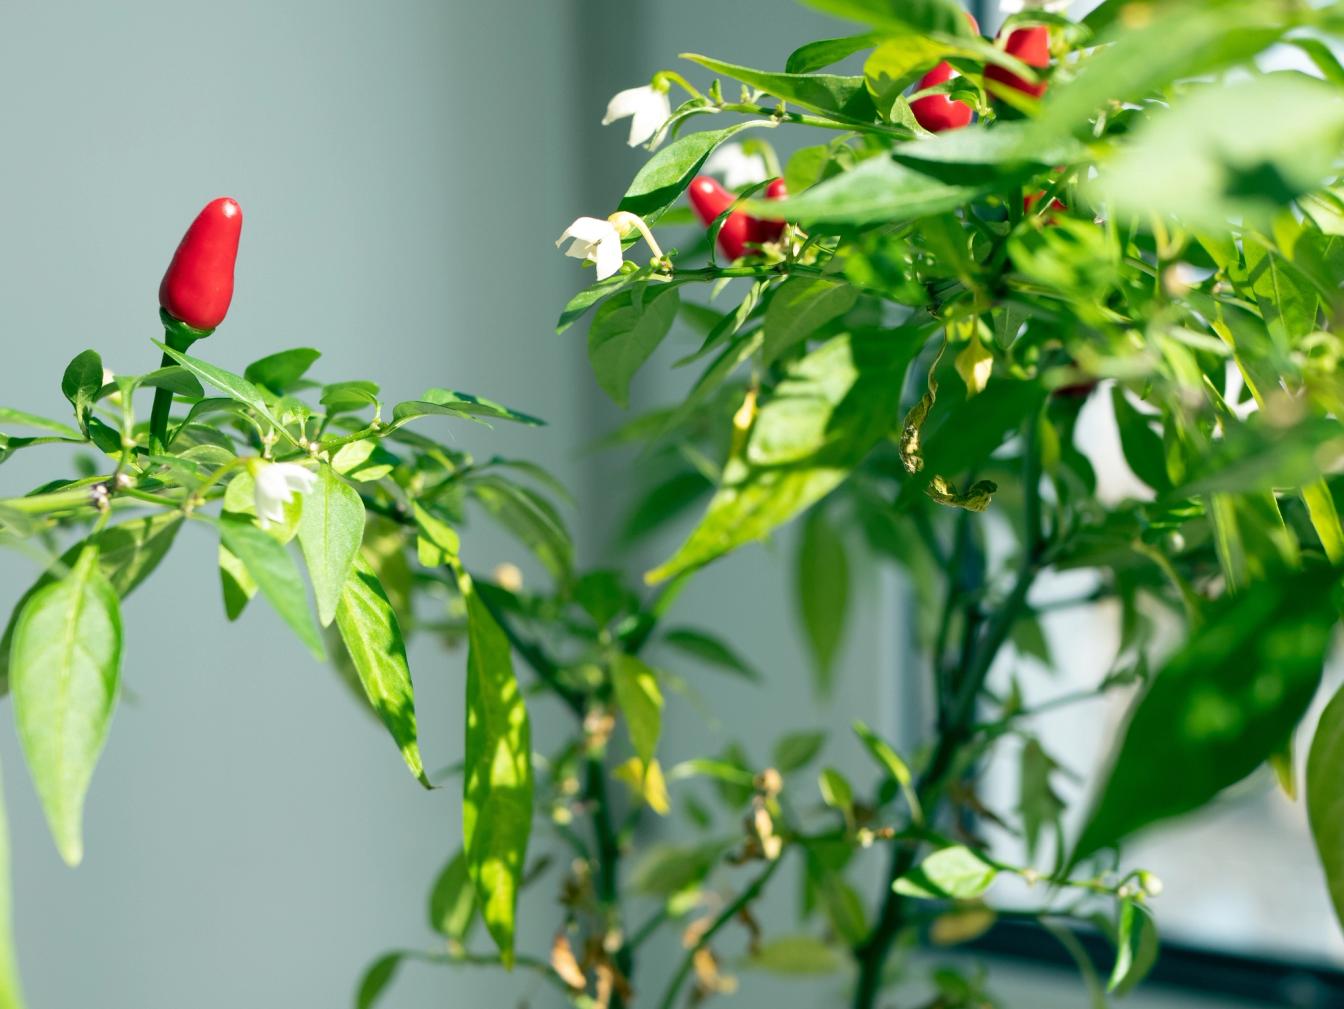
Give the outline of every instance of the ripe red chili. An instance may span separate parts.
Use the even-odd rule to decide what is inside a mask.
[[[967,126],[971,120],[974,111],[966,103],[952,100],[945,94],[936,94],[917,99],[911,103],[911,109],[918,123],[925,129],[935,133]],[[921,91],[950,80],[955,72],[950,63],[943,61],[919,80],[915,90]],[[978,21],[968,13],[967,17],[974,32],[979,33]]]
[[[170,316],[198,330],[212,330],[225,319],[233,294],[234,270],[242,224],[242,212],[236,201],[223,196],[208,203],[188,228],[178,247],[162,280],[159,295],[160,305]]]
[[[1005,46],[1005,51],[1029,66],[1043,68],[1050,64],[1049,30],[1042,25],[1014,30],[1009,36]],[[994,81],[1035,98],[1040,98],[1046,89],[1045,81],[1032,84],[1008,70],[997,65],[991,65],[986,68],[985,75],[988,80]]]
[[[916,99],[911,104],[911,109],[917,122],[925,129],[935,133],[965,127],[970,123],[973,113],[971,107],[963,102],[952,100],[947,94],[935,94]],[[945,82],[953,78],[954,70],[950,63],[944,61],[922,77],[917,84],[917,90],[923,90]]]
[[[689,186],[689,196],[694,210],[703,224],[708,228],[737,198],[725,189],[717,180],[707,176],[697,176]],[[734,260],[745,254],[747,242],[755,240],[752,235],[753,220],[741,210],[734,210],[723,222],[718,234],[718,242],[725,255]]]
[[[786,223],[783,219],[758,219],[750,217],[750,240],[759,245],[765,243],[778,241],[784,230]],[[788,196],[787,186],[782,178],[775,178],[766,186],[765,197],[770,200],[782,200]]]

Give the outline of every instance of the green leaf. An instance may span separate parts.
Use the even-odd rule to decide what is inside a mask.
[[[1306,278],[1280,255],[1268,248],[1260,241],[1248,236],[1243,241],[1246,271],[1245,284],[1260,310],[1266,326],[1281,348],[1295,348],[1303,338],[1316,329],[1318,297]]]
[[[67,574],[36,592],[23,607],[15,627],[11,651],[11,686],[20,741],[59,852],[68,864],[77,866],[83,857],[82,816],[84,798],[106,735],[118,693],[123,631],[116,593],[98,568],[98,547],[86,544]]]
[[[819,691],[828,696],[833,685],[834,665],[843,639],[849,611],[849,564],[842,535],[828,520],[822,508],[811,510],[804,523],[796,557],[795,576],[795,593]]]
[[[1135,900],[1124,900],[1120,907],[1117,930],[1117,956],[1106,990],[1120,998],[1134,988],[1148,973],[1157,960],[1159,945],[1158,931],[1150,913]]]
[[[308,604],[307,593],[299,570],[287,549],[266,531],[260,529],[247,517],[226,512],[217,520],[222,544],[239,559],[262,593],[278,613],[320,662],[325,658],[320,633]]]
[[[1146,221],[1150,213],[1174,218],[1191,227],[1217,229],[1233,218],[1245,218],[1248,225],[1263,224],[1297,197],[1318,188],[1334,172],[1334,153],[1344,142],[1344,97],[1334,87],[1301,75],[1282,73],[1198,88],[1163,110],[1156,111],[1137,127],[1128,143],[1104,165],[1092,188],[1094,196]],[[1154,188],[1152,178],[1161,176],[1165,184]]]
[[[917,824],[923,817],[921,806],[913,787],[913,780],[908,765],[890,745],[861,721],[854,721],[853,730],[865,748],[887,775],[899,785],[910,807],[913,818]]]
[[[460,850],[443,868],[436,880],[429,898],[429,924],[434,931],[450,939],[460,942],[465,939],[475,914],[475,894],[467,868],[465,853]]]
[[[385,591],[368,562],[361,556],[353,558],[353,566],[341,592],[335,614],[336,625],[370,705],[391,734],[412,774],[426,787],[430,787],[419,751],[413,687],[402,634],[397,617]]]
[[[356,1009],[371,1009],[391,983],[404,957],[402,952],[393,952],[384,955],[374,962],[366,971],[359,985],[355,1003]]]
[[[823,769],[819,774],[818,785],[821,796],[826,805],[841,811],[848,820],[852,818],[853,808],[853,791],[849,781],[838,771],[829,767]]]
[[[1344,689],[1339,689],[1325,708],[1317,725],[1309,753],[1306,771],[1306,805],[1313,838],[1322,866],[1337,919],[1344,925],[1344,787],[1340,787],[1344,779]]]
[[[449,525],[431,513],[418,503],[414,501],[412,509],[418,532],[417,537],[417,558],[421,565],[428,568],[440,567],[446,564],[456,563],[459,553],[460,539],[456,531]]]
[[[612,684],[617,703],[624,714],[632,747],[646,766],[653,758],[661,731],[661,716],[663,701],[656,672],[636,657],[619,652],[613,658],[611,665]]]
[[[240,559],[221,543],[218,552],[218,568],[226,616],[229,621],[236,621],[258,590],[257,583]]]
[[[622,408],[628,407],[630,380],[667,335],[676,317],[680,302],[678,291],[673,289],[640,290],[616,295],[603,303],[596,313],[588,333],[588,356],[598,385]]]
[[[262,358],[247,366],[243,377],[251,383],[264,387],[276,395],[282,395],[297,387],[303,376],[321,355],[319,351],[309,348],[297,348],[279,352]]]
[[[458,579],[467,604],[469,645],[466,692],[465,768],[463,790],[463,828],[466,859],[484,921],[501,954],[501,960],[507,968],[513,964],[516,907],[532,819],[533,784],[530,725],[522,694],[513,670],[508,640],[464,573]]]
[[[853,170],[823,181],[805,192],[782,201],[747,200],[742,207],[749,214],[782,217],[805,224],[861,225],[872,224],[893,224],[957,208],[970,202],[980,194],[979,188],[949,183],[908,168],[885,156],[877,156],[863,162]]]
[[[1042,747],[1039,741],[1033,738],[1027,740],[1023,746],[1020,759],[1020,786],[1018,810],[1021,818],[1028,859],[1035,857],[1042,828],[1046,826],[1057,827],[1066,805],[1055,791],[1049,780],[1059,766]]]
[[[998,870],[969,848],[962,846],[953,846],[941,849],[928,856],[918,867],[896,881],[893,887],[898,894],[926,899],[950,899],[967,900],[979,897],[991,886],[998,874]]]
[[[1255,3],[1170,3],[1142,28],[1121,30],[1114,35],[1114,44],[1103,46],[1079,65],[1077,76],[1065,83],[1049,88],[1038,117],[1023,139],[1023,149],[1051,143],[1055,138],[1071,133],[1083,137],[1095,113],[1111,104],[1141,101],[1178,79],[1195,77],[1247,60],[1275,42],[1291,22],[1282,13]],[[1249,135],[1277,133],[1279,122],[1265,119],[1265,128],[1247,129],[1249,118],[1238,132]],[[1177,166],[1166,165],[1163,178]],[[1246,141],[1233,138],[1233,146]]]
[[[897,411],[904,372],[924,330],[913,327],[836,337],[795,364],[760,411],[744,452],[728,460],[721,484],[700,523],[672,558],[645,576],[649,582],[659,582],[702,565],[739,546],[761,538],[831,491],[888,431]]]
[[[953,0],[804,0],[808,6],[836,16],[870,24],[883,31],[904,34],[908,32],[939,32],[956,36],[970,36],[971,29],[963,8]]]
[[[400,403],[394,408],[392,429],[398,428],[419,417],[435,415],[453,416],[476,420],[483,418],[507,420],[532,426],[541,426],[545,423],[537,418],[511,409],[503,405],[468,393],[447,389],[429,389],[417,400]]]
[[[852,119],[869,120],[874,110],[862,77],[810,73],[806,74],[769,72],[728,63],[693,53],[684,53],[680,56],[712,71],[732,78],[779,98],[821,112],[838,114]]]
[[[505,529],[520,540],[556,578],[565,578],[573,566],[573,546],[563,520],[550,503],[534,492],[509,481],[493,477],[477,477],[468,484],[468,491]]]
[[[22,994],[19,973],[13,939],[11,886],[11,865],[8,824],[6,819],[4,797],[0,792],[0,1009],[24,1009],[25,1002]]]
[[[681,195],[715,148],[742,130],[756,126],[769,125],[768,121],[747,121],[720,130],[692,133],[669,144],[651,157],[635,176],[617,209],[637,214],[652,223]]]
[[[74,440],[83,441],[84,437],[80,431],[64,423],[8,407],[0,407],[0,423],[13,424],[50,431],[67,438]]]
[[[62,393],[72,405],[81,428],[86,428],[93,405],[103,384],[103,368],[100,356],[93,350],[86,350],[75,357],[67,367],[63,375],[61,385]]]
[[[1029,122],[999,121],[991,127],[981,123],[894,145],[893,155],[898,162],[944,181],[968,186],[995,185],[1000,187],[1020,176],[1036,172],[1043,168],[1065,166],[1084,158],[1088,152],[1081,144],[1069,137],[1054,138],[1047,143],[1025,145],[1025,137]]]
[[[788,734],[780,738],[773,750],[773,764],[780,773],[787,774],[805,767],[815,759],[825,745],[827,734],[821,731],[801,731]]]
[[[858,292],[847,283],[822,278],[794,277],[785,281],[775,292],[766,310],[764,322],[764,340],[761,353],[762,365],[769,365],[785,352],[806,341],[824,336],[823,327],[848,313],[857,302]]]
[[[365,509],[359,494],[326,464],[318,467],[318,480],[315,489],[304,496],[298,531],[298,538],[313,585],[320,625],[329,626],[335,616],[363,538]]]
[[[648,847],[633,869],[631,887],[637,893],[660,896],[669,896],[683,891],[702,882],[733,842],[725,840],[715,840],[696,844],[659,843]]]
[[[1112,388],[1112,400],[1115,417],[1126,462],[1135,475],[1151,488],[1159,493],[1171,490],[1171,482],[1167,474],[1164,445],[1161,436],[1150,426],[1155,418],[1151,415],[1139,412],[1127,398],[1123,389],[1118,385]]]
[[[689,628],[673,628],[664,633],[662,640],[669,645],[706,663],[734,673],[753,681],[760,681],[760,672],[743,659],[726,643],[714,636]]]
[[[170,366],[155,370],[139,377],[138,386],[167,389],[186,399],[199,400],[204,396],[204,389],[193,374],[181,366]]]
[[[171,358],[203,382],[223,392],[227,397],[252,409],[277,429],[284,429],[279,421],[271,412],[264,399],[262,392],[247,379],[174,349],[158,341],[152,341]]]
[[[155,515],[131,520],[105,529],[89,539],[97,546],[97,557],[100,570],[119,597],[125,598],[158,566],[172,545],[184,519],[180,512],[164,512]],[[64,575],[76,562],[85,546],[83,541],[69,548],[24,594],[15,606],[0,639],[0,694],[8,690],[11,649],[14,631],[19,615],[29,599],[40,590]]]
[[[1145,826],[1196,809],[1245,776],[1285,744],[1317,688],[1336,616],[1330,597],[1335,578],[1327,572],[1315,571],[1251,585],[1238,595],[1220,600],[1188,641],[1155,677],[1133,712],[1107,780],[1073,854],[1074,863],[1116,843]]]
[[[872,32],[840,38],[820,40],[803,45],[790,54],[786,62],[786,73],[791,74],[808,74],[836,63],[857,52],[872,47],[879,37]]]
[[[836,948],[820,939],[805,935],[776,937],[761,944],[744,962],[743,966],[773,973],[790,975],[803,974],[827,974],[837,972],[845,962]]]

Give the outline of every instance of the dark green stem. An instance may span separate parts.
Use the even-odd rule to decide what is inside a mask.
[[[1036,435],[1039,419],[1034,415],[1028,422],[1023,437],[1023,491],[1024,497],[1022,550],[1017,577],[1008,595],[980,631],[967,637],[960,665],[932,757],[915,788],[930,825],[935,823],[947,786],[956,773],[964,747],[974,738],[976,703],[993,662],[1021,612],[1029,590],[1043,562],[1044,550],[1040,519],[1040,461]],[[858,968],[853,1009],[872,1009],[881,990],[883,974],[895,940],[907,923],[907,900],[893,890],[894,883],[917,865],[919,844],[898,844],[893,848],[885,892],[876,923],[866,939],[854,950]],[[943,672],[935,665],[933,672],[941,688]],[[950,593],[947,605],[954,605],[959,597]],[[973,598],[967,604],[978,609],[979,601]],[[954,570],[948,578],[959,577]]]
[[[168,428],[174,393],[169,389],[158,387],[155,391],[150,420],[149,448],[151,454],[163,454],[169,445]],[[197,330],[161,312],[161,318],[165,327],[165,343],[175,351],[183,353],[197,340],[209,335],[212,330]],[[177,364],[166,351],[162,357],[160,367],[165,368]]]

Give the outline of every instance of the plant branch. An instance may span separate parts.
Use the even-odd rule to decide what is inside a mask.
[[[660,1009],[671,1009],[682,986],[693,967],[695,954],[707,946],[710,940],[762,891],[783,860],[782,856],[774,860],[715,918],[711,924],[687,951],[659,1003]]]

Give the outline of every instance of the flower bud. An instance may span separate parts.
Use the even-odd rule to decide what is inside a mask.
[[[187,229],[163,278],[159,294],[160,305],[171,317],[195,329],[211,331],[224,320],[233,295],[234,271],[242,224],[241,208],[233,199],[225,197],[210,201]]]

